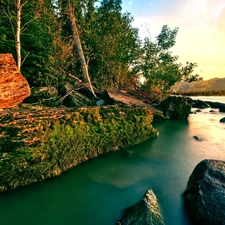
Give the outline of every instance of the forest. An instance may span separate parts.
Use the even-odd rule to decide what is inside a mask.
[[[178,62],[180,58],[171,52],[171,48],[176,44],[176,39],[179,30],[177,27],[171,28],[167,25],[163,25],[161,31],[153,40],[149,37],[145,37],[144,40],[140,39],[138,29],[132,26],[133,16],[128,12],[122,12],[122,0],[60,0],[56,1],[48,0],[0,0],[0,53],[12,53],[23,76],[25,76],[31,88],[36,87],[54,87],[60,92],[62,86],[67,82],[75,85],[79,82],[86,82],[86,78],[82,66],[85,66],[94,89],[100,91],[107,89],[131,90],[139,92],[142,97],[156,101],[160,101],[170,92],[170,87],[181,80],[190,82],[201,79],[198,74],[194,74],[194,70],[198,63],[186,62],[185,66]],[[144,82],[140,83],[140,77],[144,78]]]

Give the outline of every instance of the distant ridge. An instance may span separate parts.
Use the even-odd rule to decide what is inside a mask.
[[[171,89],[175,92],[196,92],[220,90],[225,90],[225,78],[211,78],[213,79],[205,80],[195,81],[190,83],[184,82],[180,82],[174,85]]]

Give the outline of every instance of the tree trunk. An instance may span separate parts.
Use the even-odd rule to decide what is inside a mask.
[[[15,40],[16,44],[17,60],[17,64],[19,71],[21,67],[21,45],[20,40],[21,24],[21,11],[22,7],[21,4],[21,0],[17,0],[17,7],[16,5],[17,13],[17,27]]]
[[[73,11],[73,8],[70,2],[69,5],[69,18],[71,23],[73,35],[74,40],[75,38],[75,43],[77,50],[81,65],[83,76],[86,83],[87,81],[90,88],[90,89],[95,98],[97,98],[97,97],[93,89],[90,79],[88,71],[88,68],[85,59],[82,47],[80,40],[78,31],[76,23],[76,18]]]

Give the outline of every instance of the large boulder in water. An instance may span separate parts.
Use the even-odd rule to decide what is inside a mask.
[[[204,101],[197,99],[199,100],[192,100],[192,107],[195,108],[203,108],[201,109],[207,108],[211,108],[211,106],[207,103]]]
[[[191,106],[189,103],[189,99],[185,97],[179,96],[170,96],[162,102],[161,101],[160,105],[157,107],[162,110],[164,115],[166,118],[175,119],[187,119],[191,111]]]
[[[152,190],[153,189],[151,189],[147,191],[142,200],[130,207],[125,210],[125,213],[122,219],[115,224],[120,225],[132,225],[136,224],[145,225],[164,225],[164,223],[162,217],[160,213],[160,210],[157,199],[155,195]]]
[[[225,161],[215,160],[204,160],[196,166],[189,179],[188,183],[187,188],[184,194],[184,201],[185,207],[193,220],[194,224],[205,225],[225,225],[225,165]]]
[[[221,104],[219,108],[219,112],[225,112],[225,104]]]

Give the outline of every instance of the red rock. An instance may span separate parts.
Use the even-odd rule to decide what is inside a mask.
[[[20,103],[26,98],[30,96],[30,89],[29,85],[27,81],[22,75],[19,70],[14,59],[13,58],[12,54],[0,54],[0,108],[10,108],[16,106]]]

